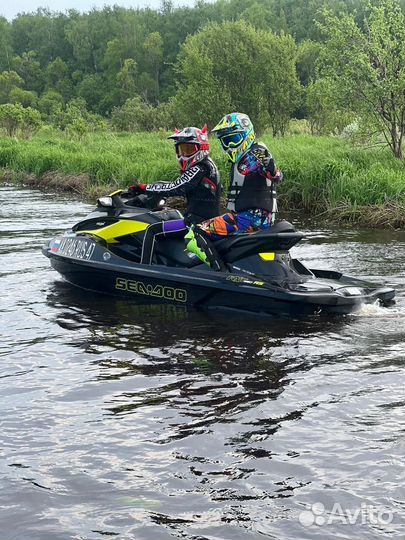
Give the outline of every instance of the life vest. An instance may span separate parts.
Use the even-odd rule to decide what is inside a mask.
[[[228,198],[227,209],[231,211],[241,212],[250,209],[262,209],[271,212],[277,212],[276,191],[273,181],[267,177],[264,167],[260,159],[256,154],[265,154],[270,155],[266,147],[260,144],[256,144],[244,154],[237,163],[233,164],[231,172],[231,180]]]

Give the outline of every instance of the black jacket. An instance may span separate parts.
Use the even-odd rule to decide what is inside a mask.
[[[222,191],[219,172],[214,162],[208,156],[195,165],[186,170],[174,181],[170,182],[157,182],[146,186],[146,193],[159,194],[166,197],[184,196],[186,199],[186,208],[185,219],[191,223],[199,223],[220,214],[220,199]]]

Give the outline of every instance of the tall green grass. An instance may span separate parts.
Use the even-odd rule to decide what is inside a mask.
[[[364,149],[353,147],[346,141],[333,137],[315,137],[307,135],[301,135],[278,139],[264,139],[272,150],[285,175],[286,180],[281,190],[290,205],[309,210],[324,211],[349,205],[354,206],[381,205],[393,202],[403,204],[405,193],[405,175],[404,164],[394,158],[387,148]]]
[[[308,135],[294,135],[283,138],[274,138],[265,135],[261,140],[266,143],[284,174],[285,180],[279,189],[284,207],[320,213],[341,208],[391,204],[403,204],[405,191],[405,173],[403,163],[395,160],[387,149],[362,149],[354,147],[344,140],[333,137],[316,137]],[[111,133],[86,135],[82,140],[72,141],[62,134],[49,132],[38,135],[30,140],[19,140],[0,138],[0,167],[17,172],[32,174],[39,177],[51,171],[72,175],[86,173],[90,176],[92,186],[122,187],[136,179],[147,183],[159,180],[172,180],[179,174],[172,143],[164,133],[116,134]],[[212,139],[212,156],[219,166],[224,183],[228,183],[229,167],[217,141]]]
[[[51,171],[72,174],[88,173],[95,184],[117,185],[124,185],[135,178],[140,178],[146,182],[168,178],[174,178],[177,173],[177,166],[176,161],[173,157],[172,145],[166,139],[155,134],[146,134],[129,137],[104,134],[90,135],[79,141],[73,141],[56,134],[51,137],[38,136],[28,141],[24,141],[9,139],[0,139],[0,166],[18,172],[25,172],[40,177],[44,174]]]

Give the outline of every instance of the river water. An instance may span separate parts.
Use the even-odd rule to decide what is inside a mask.
[[[0,351],[0,539],[36,540],[99,539],[109,536],[124,539],[166,540],[176,538],[189,540],[312,539],[382,539],[405,538],[405,232],[318,229],[305,225],[308,239],[294,249],[294,254],[309,263],[394,285],[397,290],[397,304],[390,308],[371,306],[352,316],[288,321],[223,315],[163,306],[144,306],[77,290],[60,279],[39,251],[45,240],[73,224],[92,208],[70,197],[2,186],[0,213],[1,334]]]

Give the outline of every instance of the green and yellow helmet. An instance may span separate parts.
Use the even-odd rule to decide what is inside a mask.
[[[223,151],[227,154],[229,159],[234,163],[238,161],[243,154],[251,147],[255,140],[255,134],[253,125],[249,117],[245,114],[236,112],[225,115],[217,125],[212,130],[217,136],[221,144]]]

